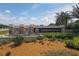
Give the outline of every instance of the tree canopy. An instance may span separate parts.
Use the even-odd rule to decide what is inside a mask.
[[[71,19],[71,15],[67,12],[62,12],[64,11],[57,13],[56,14],[56,25],[65,25],[66,26],[67,25],[69,20]]]

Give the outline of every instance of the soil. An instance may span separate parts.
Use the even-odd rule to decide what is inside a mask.
[[[10,44],[7,44],[0,46],[0,55],[3,56],[8,52],[11,52],[9,53],[13,56],[40,56],[41,55],[42,57],[43,53],[44,53],[48,51],[57,50],[61,49],[62,50],[63,48],[64,51],[68,50],[66,51],[71,51],[78,55],[79,55],[79,51],[77,50],[70,49],[64,46],[66,45],[62,42],[54,41],[55,42],[51,41],[47,41],[49,40],[46,38],[44,39],[40,42],[39,41],[30,43],[23,43],[19,46],[18,46],[15,48],[10,47],[10,45],[12,45],[12,43]]]

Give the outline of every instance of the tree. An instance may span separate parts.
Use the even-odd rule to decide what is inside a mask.
[[[8,25],[0,24],[0,28],[8,28],[9,26]]]
[[[71,15],[67,12],[59,12],[61,13],[56,13],[56,25],[63,25],[67,26],[68,22],[71,18]]]
[[[45,25],[41,25],[39,26],[43,26]]]
[[[75,33],[79,34],[79,20],[76,20],[75,25],[74,31]]]
[[[51,23],[47,26],[54,26],[56,24],[53,23]]]
[[[72,15],[74,18],[78,18],[79,20],[79,4],[74,5],[76,6],[72,6],[73,8]]]
[[[67,24],[66,29],[74,29],[75,27],[75,23],[73,22],[69,23],[68,22],[68,26]]]

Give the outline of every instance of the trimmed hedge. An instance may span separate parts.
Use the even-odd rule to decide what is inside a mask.
[[[44,37],[46,37],[50,39],[52,39],[52,41],[55,40],[63,41],[68,39],[72,39],[77,36],[76,34],[72,33],[73,34],[69,33],[48,33],[44,34]]]

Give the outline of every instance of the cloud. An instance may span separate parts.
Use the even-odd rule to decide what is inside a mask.
[[[51,10],[47,12],[48,13],[39,20],[44,21],[43,23],[46,25],[48,25],[50,23],[55,23],[56,19],[55,17],[57,12],[66,11],[72,11],[72,5],[64,5],[64,6],[59,8],[55,10],[51,9]]]
[[[5,10],[5,13],[11,13],[11,10]]]
[[[34,9],[40,6],[40,4],[34,4],[32,7],[32,9]]]
[[[27,17],[29,16],[27,11],[27,14],[26,12],[27,15],[21,15],[18,17],[16,16],[6,15],[2,13],[0,13],[0,23],[5,24],[15,24],[13,25],[23,24],[27,25],[34,24],[39,25],[43,24],[44,25],[48,25],[50,23],[55,23],[56,17],[55,19],[56,12],[67,11],[71,11],[72,9],[72,5],[65,5],[62,7],[57,8],[59,9],[53,10],[54,9],[48,10],[48,11],[44,16],[34,17]],[[34,4],[32,7],[33,9],[38,7],[40,5],[38,4]],[[11,11],[9,10],[5,10],[6,13],[11,13]],[[24,14],[25,14],[25,13],[24,12]]]

